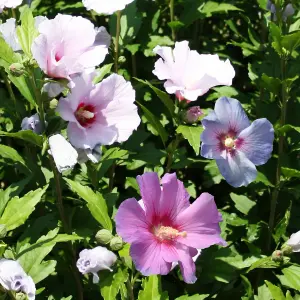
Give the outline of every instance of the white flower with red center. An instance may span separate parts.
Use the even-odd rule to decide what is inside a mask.
[[[81,17],[75,17],[67,15],[58,14],[53,20],[46,20],[37,26],[40,34],[35,40],[32,47],[33,56],[42,70],[50,77],[55,78],[65,78],[70,80],[70,75],[83,72],[86,69],[94,67],[102,63],[105,57],[108,52],[108,48],[110,44],[110,37],[104,27],[97,28],[88,20]]]
[[[110,15],[117,11],[122,10],[129,4],[135,0],[100,0],[102,1],[96,0],[83,0],[83,4],[86,8],[88,10],[94,10],[96,13]]]
[[[127,140],[140,123],[140,118],[138,114],[136,105],[134,104],[135,98],[135,92],[130,82],[126,82],[122,76],[114,74],[105,79],[100,83],[94,85],[92,81],[96,74],[86,72],[74,78],[75,87],[71,89],[71,93],[65,98],[60,99],[57,109],[63,119],[69,121],[68,130],[68,136],[71,143],[74,147],[81,149],[94,149],[97,144],[105,145],[109,145],[115,142],[123,142]]]

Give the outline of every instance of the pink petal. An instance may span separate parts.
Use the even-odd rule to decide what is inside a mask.
[[[220,217],[213,196],[207,193],[203,193],[191,206],[181,213],[179,215],[176,220],[179,232],[186,232],[188,236],[178,238],[177,241],[181,243],[194,248],[201,249],[206,248],[214,244],[226,245],[226,244],[220,236],[220,229],[219,225]]]
[[[191,255],[190,254],[190,248],[186,246],[182,245],[176,247],[179,257],[179,264],[184,281],[189,284],[192,284],[196,282],[197,278],[195,275],[196,269],[196,267]]]
[[[161,191],[159,179],[157,173],[153,172],[149,172],[137,177],[137,181],[140,188],[140,192],[145,206],[147,220],[151,223],[155,222],[156,218],[161,215],[160,214],[160,203]]]
[[[170,272],[172,263],[166,262],[162,257],[168,253],[163,247],[163,250],[161,244],[153,238],[152,234],[148,233],[150,234],[144,236],[140,241],[132,244],[130,250],[130,254],[136,267],[136,269],[140,271],[143,275],[148,276],[157,274],[164,275],[168,274]]]
[[[148,235],[148,230],[149,226],[146,220],[145,213],[134,197],[126,200],[121,204],[115,217],[117,233],[127,242],[132,243],[141,239],[145,239],[143,235]]]
[[[160,208],[160,215],[162,218],[167,215],[170,220],[175,221],[178,214],[190,206],[189,195],[185,189],[183,183],[179,180],[177,180],[176,173],[171,174],[167,174],[162,178],[161,182],[163,186],[162,193],[161,203]]]

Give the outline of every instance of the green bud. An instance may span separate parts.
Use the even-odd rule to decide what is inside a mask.
[[[273,252],[272,255],[272,260],[276,262],[283,262],[283,255],[282,251],[278,250],[277,250]]]
[[[10,65],[9,70],[10,72],[13,76],[18,77],[22,76],[25,72],[25,70],[24,65],[23,65],[19,63],[12,63],[14,64]]]
[[[4,238],[7,234],[7,229],[5,225],[4,224],[0,224],[0,238]]]
[[[123,247],[123,241],[121,237],[117,236],[118,237],[113,237],[110,242],[110,248],[114,251],[118,251],[122,249]]]
[[[125,63],[126,61],[126,60],[125,56],[121,56],[118,58],[118,62],[121,63]]]
[[[110,243],[113,238],[113,237],[112,233],[109,230],[103,229],[99,231],[98,231],[95,237],[97,242],[100,244],[106,244]]]
[[[22,293],[23,292],[19,292],[17,293],[16,294],[15,299],[18,300],[24,300],[28,299],[26,294]]]
[[[291,246],[287,245],[286,245],[284,246],[283,246],[281,250],[284,256],[290,256],[293,252],[293,248]]]

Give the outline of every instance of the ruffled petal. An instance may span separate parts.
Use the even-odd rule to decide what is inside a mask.
[[[228,183],[234,187],[246,186],[253,181],[254,181],[257,175],[257,171],[254,164],[248,159],[244,153],[239,151],[235,151],[234,155],[228,155],[226,159],[220,159],[216,160],[220,172]]]
[[[232,98],[222,97],[216,101],[215,108],[215,112],[220,122],[221,123],[226,126],[228,130],[233,130],[238,134],[244,129],[250,126],[250,122],[242,106],[238,100]]]
[[[266,163],[270,158],[272,154],[273,149],[274,133],[273,125],[266,119],[258,119],[253,122],[249,127],[245,129],[240,133],[238,137],[240,146],[238,151],[242,151],[247,157],[250,161],[256,165],[261,165]]]
[[[203,249],[215,244],[225,245],[224,240],[220,236],[220,229],[219,225],[220,217],[213,196],[207,193],[203,193],[191,206],[184,211],[178,215],[176,222],[179,231],[188,233],[186,237],[181,237],[177,239],[179,242],[187,246],[199,249]]]
[[[196,269],[195,263],[190,253],[190,248],[184,245],[177,245],[177,250],[179,257],[179,264],[184,281],[189,284],[192,284],[196,282],[197,278],[195,275]]]
[[[131,198],[126,200],[121,204],[115,217],[117,234],[123,238],[123,240],[129,243],[132,243],[141,239],[143,239],[143,234],[147,233],[149,229],[149,225],[146,220],[145,212],[134,198]]]

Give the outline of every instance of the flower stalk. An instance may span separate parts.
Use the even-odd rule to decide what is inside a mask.
[[[116,31],[115,46],[115,72],[118,73],[118,68],[119,50],[120,42],[121,24],[121,11],[117,11],[116,15],[117,15]]]
[[[174,22],[175,17],[174,8],[174,0],[170,0],[170,16],[171,22]],[[174,28],[173,27],[171,28],[172,32],[172,38],[174,42],[176,39],[176,33]]]

